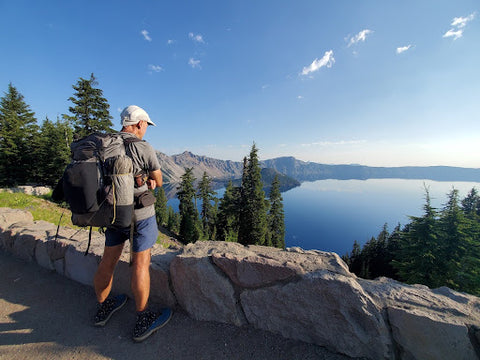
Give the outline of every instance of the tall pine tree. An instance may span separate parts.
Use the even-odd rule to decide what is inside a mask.
[[[193,184],[195,180],[193,175],[192,168],[186,168],[184,173],[181,177],[181,181],[177,195],[180,201],[179,206],[179,211],[181,219],[180,224],[179,235],[184,243],[190,243],[195,242],[201,238],[201,224],[199,223],[198,212],[196,207],[195,190]]]
[[[239,219],[240,209],[240,195],[241,189],[238,187],[234,187],[232,181],[229,181],[219,205],[217,221],[217,239],[222,241],[237,242],[238,240]]]
[[[73,136],[71,127],[68,122],[59,120],[53,122],[46,118],[43,123],[40,129],[39,144],[37,151],[38,156],[37,159],[39,182],[48,185],[55,185],[61,177],[65,167],[70,162],[70,145]]]
[[[239,243],[247,244],[266,245],[267,223],[267,213],[265,195],[263,189],[263,185],[261,177],[261,170],[257,154],[258,150],[254,143],[253,145],[248,160],[244,162],[244,170],[242,178],[242,193],[239,232]]]
[[[166,226],[168,222],[167,202],[167,198],[163,187],[162,187],[155,189],[154,193],[156,198],[155,205],[155,211],[156,215],[157,223],[160,226]]]
[[[270,206],[268,217],[268,223],[269,245],[280,248],[285,248],[285,232],[284,213],[281,193],[280,188],[280,184],[279,179],[277,174],[272,183],[269,196]]]
[[[444,269],[442,267],[442,252],[439,246],[439,239],[438,218],[437,211],[432,207],[428,189],[425,189],[426,197],[426,202],[424,206],[424,215],[421,217],[410,217],[411,222],[402,233],[399,244],[400,248],[393,265],[402,280],[408,283],[417,283],[424,284],[431,287],[436,287],[444,285],[442,282]]]
[[[103,97],[103,91],[96,87],[98,83],[92,72],[90,79],[80,78],[76,85],[72,85],[75,92],[73,96],[68,99],[75,106],[69,107],[69,110],[74,116],[65,116],[73,123],[75,137],[81,138],[94,132],[99,131],[113,132],[112,125],[112,117],[109,112],[110,107],[106,98]]]
[[[37,170],[35,153],[38,143],[38,126],[36,122],[35,114],[25,102],[22,94],[10,83],[4,97],[0,98],[0,184],[10,186],[25,184],[37,178]]]
[[[201,217],[203,233],[205,238],[209,240],[213,240],[213,235],[215,235],[215,209],[213,203],[216,192],[212,190],[211,183],[211,179],[205,171],[202,178],[199,184],[198,194],[201,201],[202,201],[200,218]]]

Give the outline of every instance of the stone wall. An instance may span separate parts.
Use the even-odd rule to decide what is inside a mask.
[[[240,326],[250,326],[278,333],[285,337],[310,342],[349,356],[376,359],[480,359],[480,298],[451,290],[445,287],[433,290],[421,285],[407,285],[385,278],[370,281],[361,279],[350,273],[347,267],[337,254],[318,251],[307,251],[297,248],[283,250],[257,246],[243,246],[235,243],[213,242],[196,242],[179,251],[167,250],[160,247],[153,248],[151,269],[152,279],[152,301],[183,310],[194,319],[228,323]],[[103,236],[95,233],[89,254],[84,256],[89,232],[60,227],[58,238],[55,242],[56,225],[41,221],[33,221],[32,215],[26,211],[0,208],[0,248],[26,261],[34,261],[43,267],[90,286],[103,250]],[[129,254],[126,250],[118,267],[113,290],[130,294]]]

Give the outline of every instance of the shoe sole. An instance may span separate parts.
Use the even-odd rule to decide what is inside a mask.
[[[136,342],[142,342],[156,331],[163,327],[169,322],[173,315],[173,311],[170,311],[170,315],[169,316],[162,324],[155,328],[143,334],[142,336],[134,338],[132,339]]]
[[[128,299],[128,297],[125,297],[125,299],[122,304],[121,304],[116,308],[113,310],[112,311],[106,319],[102,321],[95,323],[94,326],[98,327],[102,327],[106,325],[106,324],[115,312],[121,309],[126,303]]]

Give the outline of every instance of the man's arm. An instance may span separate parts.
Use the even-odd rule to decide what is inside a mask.
[[[157,187],[161,187],[163,184],[163,178],[161,170],[154,170],[149,173],[149,179],[147,180],[147,184],[149,189],[154,189]]]

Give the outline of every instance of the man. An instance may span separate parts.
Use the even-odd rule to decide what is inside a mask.
[[[159,163],[154,150],[149,143],[142,140],[149,125],[155,126],[144,109],[134,105],[125,108],[120,115],[122,128],[120,134],[125,139],[126,152],[132,159],[135,178],[135,231],[133,235],[131,288],[134,296],[137,318],[133,336],[134,341],[142,341],[164,325],[170,320],[173,312],[169,309],[162,309],[161,313],[154,313],[148,309],[148,301],[150,290],[150,272],[151,248],[157,239],[158,231],[155,214],[153,195],[147,190],[162,186],[162,175]],[[113,297],[109,297],[111,291],[114,271],[121,255],[125,241],[129,239],[131,227],[121,229],[107,228],[104,253],[94,278],[94,286],[98,303],[98,309],[95,319],[95,326],[104,326],[113,314],[127,302],[127,295],[120,295]]]

